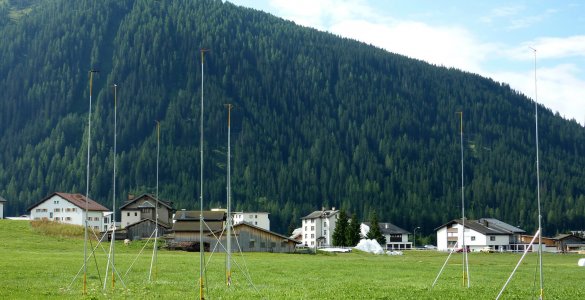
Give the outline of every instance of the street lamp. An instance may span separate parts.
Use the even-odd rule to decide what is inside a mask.
[[[416,230],[421,229],[420,225],[419,227],[418,225],[415,229],[414,227],[413,234],[413,249],[417,248],[416,247]]]

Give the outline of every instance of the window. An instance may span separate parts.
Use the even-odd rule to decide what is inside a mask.
[[[323,233],[325,235],[327,235],[327,230],[324,230]]]
[[[266,248],[266,243],[265,242],[261,242],[260,247],[262,248]]]
[[[134,214],[134,216],[137,216],[138,215],[136,211]]]
[[[109,222],[108,218],[106,217],[103,218],[103,223],[106,224]]]
[[[307,231],[308,229],[307,228],[309,227],[305,226],[304,230]]]
[[[100,221],[100,218],[98,217],[94,217],[94,221]]]
[[[255,222],[255,225],[258,225],[258,222]]]
[[[99,226],[94,226],[95,231],[96,230],[99,230]]]
[[[311,238],[314,238],[316,236],[313,234],[311,234]]]
[[[55,221],[60,221],[60,217],[55,217]]]
[[[305,239],[309,238],[308,237],[307,233],[306,235],[305,233]]]
[[[475,241],[476,237],[475,239],[475,236],[471,236],[471,241]]]
[[[258,216],[256,214],[255,216],[256,220]]]
[[[72,208],[72,210],[71,208],[72,212],[76,212],[77,210],[77,208]]]
[[[71,217],[65,217],[66,222],[67,221],[71,221]]]
[[[41,212],[42,210],[37,208],[36,211],[37,212]]]
[[[130,216],[130,212],[127,212],[127,216]]]
[[[54,204],[59,204],[59,200],[54,200]]]
[[[49,218],[53,218],[53,212],[50,212]]]
[[[494,236],[490,236],[490,241],[495,241],[496,239],[496,237]]]
[[[275,242],[271,242],[271,247],[274,248],[276,247],[276,243]]]
[[[402,234],[390,234],[390,237],[389,242],[402,242]]]
[[[250,241],[249,244],[249,248],[252,249],[255,247],[255,242],[254,241]]]
[[[315,229],[315,227],[313,226],[311,226],[311,231],[314,231]]]
[[[323,227],[327,227],[327,221],[324,221],[323,225],[325,226]]]
[[[314,223],[315,220],[313,219],[311,219],[311,223]]]
[[[54,212],[59,212],[62,210],[59,208],[54,208]]]
[[[314,241],[312,241],[311,244],[311,246],[314,246]]]
[[[65,210],[66,212],[70,212],[71,210],[71,208],[65,208]]]

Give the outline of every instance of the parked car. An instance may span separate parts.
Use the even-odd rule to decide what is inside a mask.
[[[481,249],[480,248],[480,252],[491,253],[495,252],[493,248],[489,246],[487,246],[485,247]]]
[[[436,246],[432,245],[424,245],[424,249],[431,250],[436,250],[437,248]]]

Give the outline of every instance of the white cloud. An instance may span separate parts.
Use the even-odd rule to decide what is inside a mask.
[[[532,59],[532,57],[526,55],[527,50],[531,47],[537,50],[537,59],[553,59],[580,56],[585,57],[585,35],[578,35],[564,38],[554,37],[543,37],[522,43],[521,46],[508,50],[506,55],[513,59],[518,60]]]
[[[571,57],[585,56],[585,35],[581,35],[563,38],[553,37],[543,37],[520,43],[511,47],[496,43],[483,43],[475,33],[464,27],[453,25],[434,26],[424,23],[390,17],[382,12],[374,10],[365,0],[325,0],[321,1],[301,0],[296,1],[278,0],[270,0],[269,4],[278,15],[302,25],[313,27],[380,47],[392,52],[423,60],[433,64],[453,67],[487,76],[499,81],[509,83],[511,87],[533,98],[534,94],[534,77],[526,69],[518,71],[498,71],[494,60],[503,60],[512,63],[533,60],[529,47],[536,47],[539,63],[538,76],[539,102],[568,118],[574,118],[579,122],[585,125],[585,82],[582,70],[575,64],[568,64],[562,60]],[[517,29],[532,25],[557,11],[548,10],[539,15],[531,16],[523,15],[526,7],[519,5],[494,8],[489,14],[478,20],[485,23],[509,23],[508,29]],[[533,66],[528,63],[527,68]]]

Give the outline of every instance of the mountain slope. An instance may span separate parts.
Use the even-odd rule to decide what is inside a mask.
[[[4,42],[0,44],[0,128],[0,195],[11,201],[7,215],[22,213],[26,207],[52,191],[85,192],[89,68],[99,68],[93,85],[90,198],[112,206],[113,84],[118,84],[118,164],[117,199],[124,198],[127,193],[153,192],[156,184],[156,119],[161,121],[160,195],[182,208],[196,208],[199,204],[199,136],[201,81],[200,47],[212,48],[205,60],[204,203],[206,207],[224,206],[227,141],[227,114],[224,103],[235,104],[232,114],[232,186],[236,210],[269,210],[274,230],[283,231],[299,223],[299,218],[322,206],[337,206],[366,218],[375,209],[381,219],[408,228],[421,225],[427,234],[445,221],[460,216],[460,192],[459,111],[463,111],[465,140],[465,193],[468,217],[495,217],[533,231],[536,221],[536,191],[534,129],[534,102],[503,84],[462,71],[433,66],[344,38],[298,26],[266,14],[219,1],[88,1],[38,0],[27,14],[0,26]],[[585,226],[585,129],[539,106],[542,192],[545,230],[550,233]]]

